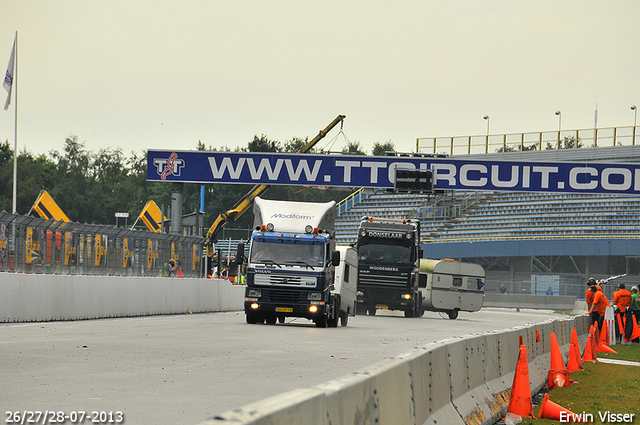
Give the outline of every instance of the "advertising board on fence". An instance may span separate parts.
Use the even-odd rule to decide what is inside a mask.
[[[615,193],[640,193],[640,165],[635,164],[592,162],[554,162],[488,161],[455,159],[451,157],[420,157],[292,154],[232,152],[178,151],[157,151],[149,150],[147,161],[147,180],[152,181],[286,185],[393,188],[397,169],[433,170],[433,187],[437,190],[470,190],[493,191]]]

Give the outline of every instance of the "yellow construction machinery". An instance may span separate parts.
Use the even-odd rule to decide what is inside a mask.
[[[218,233],[228,224],[236,220],[245,212],[250,208],[255,198],[268,190],[271,185],[261,184],[255,186],[235,204],[233,208],[219,215],[210,228],[207,233],[205,243],[207,251],[207,255],[213,255],[213,245],[217,238]],[[324,129],[320,131],[318,135],[301,148],[297,153],[307,153],[331,130],[339,123],[342,123],[346,116],[340,115],[335,119]]]

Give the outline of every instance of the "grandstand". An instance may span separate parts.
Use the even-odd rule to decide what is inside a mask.
[[[336,225],[339,243],[345,244],[355,242],[359,222],[362,216],[387,217],[391,219],[419,218],[421,222],[423,246],[426,258],[452,258],[482,264],[487,272],[487,291],[495,291],[503,282],[514,293],[542,293],[551,285],[558,294],[583,297],[586,289],[585,281],[589,277],[603,278],[627,273],[623,280],[627,285],[640,283],[640,195],[611,195],[568,193],[489,192],[451,192],[436,195],[416,194],[395,194],[386,190],[369,192],[365,199],[339,215]],[[640,146],[616,146],[616,147],[524,152],[477,155],[467,155],[465,159],[477,158],[522,161],[577,161],[640,162]],[[604,293],[611,297],[615,284],[609,284]]]

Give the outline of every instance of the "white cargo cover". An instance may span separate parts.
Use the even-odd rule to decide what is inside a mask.
[[[333,232],[336,213],[335,201],[324,203],[301,202],[266,200],[256,196],[254,203],[254,227],[256,227],[270,223],[274,225],[274,232],[293,233],[305,233],[305,228],[307,225],[324,230]]]

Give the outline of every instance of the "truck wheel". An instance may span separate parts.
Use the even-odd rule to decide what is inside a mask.
[[[455,320],[458,316],[459,309],[455,309],[453,310],[448,311],[448,315],[451,320]]]
[[[375,316],[376,314],[377,309],[375,307],[371,307],[373,308],[368,309],[368,312],[370,316]]]
[[[327,321],[327,326],[332,328],[336,328],[338,325],[338,317],[334,317],[336,318],[328,318]]]
[[[340,314],[340,322],[341,326],[346,327],[348,323],[348,313],[343,311],[341,311]]]
[[[367,311],[366,307],[358,305],[356,308],[356,314],[359,315],[366,315]]]
[[[316,327],[321,328],[326,328],[327,326],[327,317],[323,315],[324,316],[322,316],[315,320]]]
[[[332,316],[327,318],[327,323],[328,327],[330,327],[334,328],[338,326],[339,314],[340,313],[339,308],[339,299],[334,297],[333,299],[332,297]]]
[[[278,316],[278,322],[282,324],[285,323],[285,316]]]
[[[246,323],[251,324],[256,324],[257,322],[257,317],[255,313],[246,313]]]
[[[265,320],[267,324],[276,324],[277,317],[274,315],[268,315]]]
[[[412,304],[409,306],[404,310],[404,316],[407,318],[411,318],[416,317],[416,312],[415,297],[413,301],[412,299]]]

